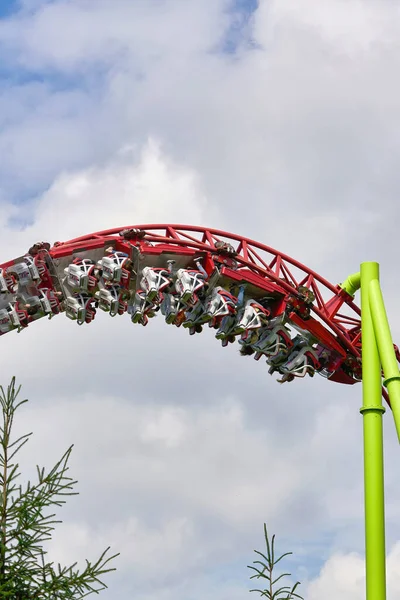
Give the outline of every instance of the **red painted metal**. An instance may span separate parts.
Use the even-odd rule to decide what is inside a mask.
[[[283,307],[288,303],[292,306],[294,322],[311,333],[323,344],[335,352],[342,361],[351,356],[353,363],[360,363],[361,343],[361,328],[360,309],[346,292],[296,260],[268,246],[244,237],[216,229],[178,224],[147,224],[109,229],[86,235],[63,242],[56,242],[48,252],[54,260],[82,253],[112,244],[115,249],[130,253],[134,246],[144,255],[177,254],[189,256],[203,256],[205,269],[210,273],[216,265],[233,281],[249,283],[268,293],[273,292],[284,298]],[[354,383],[345,371],[337,371],[332,379],[344,383]],[[315,299],[311,304],[306,302],[300,291],[302,287],[309,288]],[[9,263],[0,266],[7,267]]]
[[[145,234],[128,242],[146,253],[159,253],[174,248],[183,250],[189,248],[219,256],[228,263],[233,260],[237,263],[237,273],[243,273],[243,277],[247,280],[245,270],[265,281],[265,283],[272,282],[288,294],[298,295],[298,286],[310,286],[316,297],[316,304],[311,309],[328,328],[333,332],[340,344],[356,357],[360,357],[361,345],[359,335],[361,325],[360,310],[351,297],[338,286],[333,284],[293,258],[270,247],[253,240],[220,230],[179,224],[151,224],[105,230],[70,240],[53,246],[50,252],[54,258],[65,256],[78,250],[99,248],[108,243],[121,241],[120,232],[127,229],[134,229]],[[225,255],[216,248],[215,243],[224,241],[233,245],[235,252],[233,256]],[[338,312],[345,305],[352,314],[345,315]],[[298,275],[294,275],[293,268],[299,271]],[[260,256],[261,252],[267,256]]]

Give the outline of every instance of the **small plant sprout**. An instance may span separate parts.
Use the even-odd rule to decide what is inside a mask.
[[[278,576],[274,580],[274,570],[277,564],[285,557],[292,554],[292,552],[287,552],[275,559],[275,535],[272,536],[271,543],[269,540],[266,524],[264,524],[264,534],[266,546],[266,555],[256,550],[255,553],[259,555],[262,560],[257,560],[253,562],[253,566],[247,567],[256,572],[249,579],[264,579],[267,583],[266,589],[251,589],[250,592],[257,592],[262,596],[271,600],[290,600],[297,599],[304,600],[300,595],[295,592],[301,582],[296,582],[292,587],[286,586],[276,587],[284,577],[290,577],[291,573],[284,573]]]

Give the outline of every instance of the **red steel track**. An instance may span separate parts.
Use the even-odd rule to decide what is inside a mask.
[[[351,296],[338,285],[333,284],[296,260],[270,247],[253,240],[220,230],[179,224],[150,224],[124,227],[100,231],[64,242],[56,242],[46,253],[46,260],[53,263],[52,287],[57,288],[54,276],[59,264],[63,266],[76,257],[90,257],[94,251],[102,252],[110,246],[116,251],[125,253],[141,263],[161,266],[164,258],[179,257],[188,264],[196,257],[201,257],[209,277],[217,267],[222,276],[234,283],[247,285],[265,295],[272,294],[275,299],[276,315],[285,310],[292,324],[309,333],[332,354],[331,371],[328,378],[333,381],[350,384],[355,383],[361,379],[361,312]],[[21,257],[0,265],[4,272],[24,258]],[[304,289],[308,290],[312,297],[304,297]],[[49,287],[49,281],[37,287]]]

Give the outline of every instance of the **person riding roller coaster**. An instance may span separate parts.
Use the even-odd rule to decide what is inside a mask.
[[[357,313],[351,296],[343,293],[342,286],[334,286],[297,262],[261,244],[216,230],[169,225],[143,227],[101,232],[50,246],[47,242],[38,242],[30,247],[27,255],[2,265],[0,273],[0,334],[19,328],[43,316],[63,311],[80,324],[93,321],[97,305],[113,316],[125,312],[129,303],[132,320],[144,324],[161,308],[167,322],[187,328],[191,334],[200,332],[205,322],[217,329],[216,336],[224,346],[238,339],[242,356],[253,354],[256,361],[263,355],[271,369],[281,373],[282,382],[318,372],[329,379],[343,383],[354,383],[361,379],[359,313],[349,322],[345,321],[340,308],[345,303]],[[162,268],[163,257],[176,259],[176,270]],[[293,344],[290,331],[294,329],[301,332],[302,344]],[[243,283],[250,291],[246,296],[238,289]],[[132,269],[133,256],[138,262],[138,274]],[[61,289],[63,298],[61,306],[57,295]],[[127,299],[119,293],[122,288],[128,293]],[[303,274],[292,275],[293,266]],[[324,301],[326,290],[332,295]],[[283,317],[279,327],[276,320]],[[144,285],[146,277],[150,286]]]

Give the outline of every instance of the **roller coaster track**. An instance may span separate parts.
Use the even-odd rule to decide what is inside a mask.
[[[152,270],[150,275],[169,268],[171,272],[171,284],[151,300],[147,299],[147,314],[151,317],[160,308],[161,300],[171,292],[177,269],[185,270],[195,278],[199,268],[203,271],[204,290],[181,305],[181,319],[169,320],[179,326],[185,323],[185,316],[199,301],[204,307],[213,289],[227,290],[236,301],[240,289],[243,297],[242,315],[246,301],[252,300],[252,314],[261,316],[262,327],[252,328],[252,337],[246,337],[246,332],[225,337],[231,342],[235,336],[252,354],[251,344],[266,330],[271,330],[272,324],[277,322],[297,333],[311,349],[306,356],[314,356],[314,367],[307,370],[308,375],[319,373],[331,381],[353,385],[361,380],[361,312],[351,296],[338,285],[334,285],[296,260],[270,247],[250,239],[215,229],[175,224],[149,224],[104,230],[53,245],[42,242],[34,244],[24,255],[0,265],[0,336],[14,329],[21,331],[38,318],[63,312],[80,323],[93,321],[97,307],[108,310],[106,301],[99,302],[99,297],[119,294],[119,311],[109,310],[112,315],[128,312],[132,315],[132,306],[147,294],[143,281],[146,266]],[[115,276],[107,273],[105,257],[116,264]],[[126,257],[128,268],[121,266],[122,257]],[[135,321],[146,325],[148,318]],[[217,330],[221,322],[211,321]],[[175,287],[171,294],[176,298],[177,292]],[[79,304],[83,311],[79,320]]]

